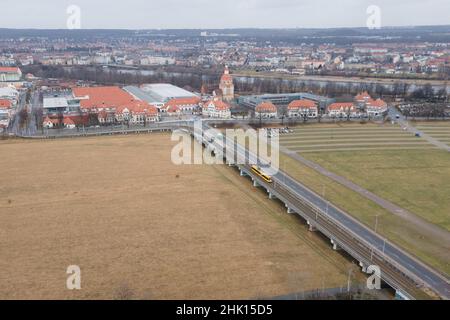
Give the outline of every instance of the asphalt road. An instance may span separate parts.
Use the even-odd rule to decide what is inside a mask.
[[[314,205],[329,217],[338,222],[346,228],[369,244],[375,249],[379,250],[392,260],[412,273],[418,278],[422,280],[443,297],[450,300],[450,286],[449,279],[418,260],[392,244],[383,237],[366,227],[346,213],[331,204],[331,203],[298,182],[285,173],[280,170],[272,176],[274,181],[282,185],[286,186],[296,194]],[[259,163],[258,159],[253,154],[249,154],[242,146],[237,145],[238,157],[244,158],[248,158],[250,163]],[[208,129],[207,124],[203,129]]]
[[[391,118],[392,119],[396,119],[397,122],[406,130],[412,133],[413,134],[418,134],[424,139],[428,141],[429,143],[434,145],[439,148],[450,152],[450,146],[436,139],[422,131],[411,125],[407,120],[405,116],[404,116],[397,110],[393,107],[390,107],[388,113]]]
[[[38,122],[42,122],[43,120],[41,118],[40,113],[42,110],[42,105],[39,91],[34,91],[32,94],[30,105],[29,116],[29,120],[27,130],[28,135],[36,135],[38,132]]]
[[[13,134],[17,135],[21,135],[23,133],[23,129],[20,125],[21,121],[21,112],[25,107],[26,109],[26,94],[24,93],[20,93],[19,98],[19,99],[15,112],[15,114],[10,123],[8,129],[7,127],[7,132]]]

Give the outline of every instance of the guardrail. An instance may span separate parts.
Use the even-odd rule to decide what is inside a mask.
[[[302,203],[311,209],[311,215],[303,208],[300,209],[298,205],[289,200],[288,197],[277,189],[277,183],[272,187],[260,179],[244,166],[237,166],[253,179],[258,181],[259,184],[269,192],[281,201],[289,208],[299,215],[319,231],[330,239],[342,249],[358,261],[366,266],[370,266],[373,262],[370,258],[373,247],[344,225],[337,220],[332,218],[305,198],[294,192],[289,192],[290,196],[296,200]],[[382,272],[381,278],[392,287],[403,292],[409,299],[414,299],[413,295],[409,294],[408,290],[401,285],[401,281],[396,280],[395,278],[389,277],[386,273]],[[352,241],[355,241],[355,247],[362,242],[364,245],[364,249],[369,251],[365,254],[361,253],[354,249],[352,245],[347,243],[348,241],[344,239],[336,232],[338,230],[345,234],[345,232]],[[324,221],[334,226],[333,230],[323,225]]]

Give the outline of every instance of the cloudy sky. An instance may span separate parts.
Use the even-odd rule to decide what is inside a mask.
[[[127,0],[123,1],[103,0],[0,0],[0,10],[2,14],[0,21],[0,28],[66,28],[68,16],[67,9],[70,5],[77,5],[81,10],[81,25],[82,29],[95,28],[146,29],[169,28],[227,28],[250,27],[302,28],[315,27],[321,28],[366,26],[368,15],[366,11],[370,5],[378,5],[381,10],[381,26],[437,25],[450,24],[450,0]]]

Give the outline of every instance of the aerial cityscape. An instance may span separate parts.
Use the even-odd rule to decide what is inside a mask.
[[[105,1],[81,1],[77,4],[64,3],[53,6],[49,1],[0,4],[7,15],[0,25],[0,164],[5,175],[0,184],[0,300],[252,300],[260,302],[238,311],[225,305],[221,315],[276,315],[278,300],[450,300],[450,35],[449,4],[438,0],[391,5],[388,1],[358,3],[349,0],[327,20],[328,7],[318,15],[319,6],[333,6],[332,1],[232,1],[222,7],[221,22],[211,19],[216,1],[194,1],[182,11],[183,1],[161,3],[130,0],[128,10],[121,4],[105,7]],[[194,309],[182,304],[173,313],[209,317],[219,312],[205,305]],[[294,10],[311,13],[302,21],[292,22]],[[24,17],[13,17],[13,12],[22,12]],[[142,11],[154,9],[147,17]]]

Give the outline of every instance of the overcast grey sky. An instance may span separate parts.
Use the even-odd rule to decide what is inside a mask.
[[[68,15],[65,11],[69,5],[78,5],[81,9],[81,25],[82,29],[95,28],[149,29],[162,28],[201,28],[274,27],[280,28],[289,27],[298,27],[302,28],[315,27],[321,28],[366,26],[367,15],[366,10],[369,5],[378,5],[381,9],[381,26],[422,25],[435,25],[450,24],[450,0],[124,0],[120,1],[108,0],[0,0],[0,10],[2,14],[0,21],[0,28],[65,28]]]

